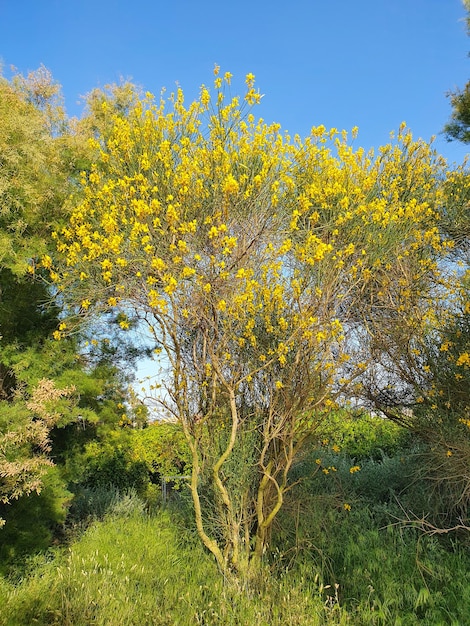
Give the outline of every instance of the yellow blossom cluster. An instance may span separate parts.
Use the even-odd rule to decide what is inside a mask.
[[[204,367],[200,370],[205,381],[215,376],[254,387],[263,385],[279,398],[298,393],[305,383],[296,376],[303,371],[323,407],[330,401],[324,391],[335,382],[343,387],[368,365],[363,361],[343,376],[343,365],[349,361],[346,337],[356,316],[367,308],[370,317],[386,307],[404,313],[417,305],[420,284],[436,271],[435,257],[443,248],[435,223],[440,200],[438,180],[442,166],[427,143],[413,140],[408,130],[402,126],[395,140],[374,154],[349,145],[346,134],[316,126],[304,140],[281,131],[280,126],[256,118],[249,107],[261,100],[251,73],[246,78],[247,91],[244,98],[227,97],[225,89],[232,79],[230,72],[221,77],[216,67],[214,89],[202,86],[199,98],[186,106],[182,89],[156,104],[150,93],[137,101],[127,114],[112,113],[112,125],[107,135],[92,141],[96,162],[81,178],[81,193],[75,199],[69,224],[54,235],[65,266],[61,276],[54,275],[61,290],[72,282],[85,312],[96,304],[113,308],[133,304],[152,317],[152,327],[161,329],[165,339],[173,343],[204,335]],[[44,257],[41,265],[52,270],[52,259]],[[130,323],[123,317],[121,327],[127,329]]]

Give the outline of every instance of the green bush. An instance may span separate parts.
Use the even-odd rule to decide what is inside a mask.
[[[39,494],[33,493],[28,496],[22,496],[19,500],[13,501],[8,505],[3,505],[0,512],[1,516],[6,520],[5,526],[0,529],[0,572],[9,569],[14,565],[19,565],[30,555],[47,549],[51,544],[55,535],[61,532],[73,494],[66,489],[57,467],[50,467],[43,478],[43,488]]]
[[[191,456],[187,442],[180,425],[176,423],[155,421],[146,428],[132,431],[129,444],[132,456],[135,460],[145,463],[146,467],[154,482],[160,482],[161,477],[191,474]]]
[[[76,486],[74,490],[83,487],[90,489],[101,487],[113,487],[119,490],[125,490],[131,488],[144,491],[149,481],[149,475],[147,466],[144,460],[135,457],[131,448],[131,435],[126,430],[109,433],[106,441],[93,441],[87,444],[83,453],[76,456],[73,461],[74,465],[73,482]]]
[[[335,445],[352,457],[358,460],[370,457],[378,460],[386,455],[392,456],[409,444],[410,433],[401,427],[384,418],[363,411],[339,409],[329,414],[317,435],[318,440],[326,442],[330,447]]]
[[[99,485],[95,487],[83,487],[78,489],[76,493],[69,511],[69,516],[67,521],[68,525],[77,525],[85,526],[95,520],[101,520],[120,497],[120,492],[117,487],[110,485]]]
[[[407,516],[425,505],[426,483],[416,481],[416,470],[420,457],[386,457],[379,461],[372,459],[364,460],[359,471],[350,472],[353,459],[321,447],[294,470],[292,480],[305,479],[294,486],[278,521],[273,539],[273,559],[279,567],[305,567],[307,571],[321,570],[323,580],[336,585],[340,604],[346,611],[355,625],[423,624],[432,625],[470,623],[470,556],[464,543],[426,535],[407,524]],[[321,465],[316,462],[322,452]]]

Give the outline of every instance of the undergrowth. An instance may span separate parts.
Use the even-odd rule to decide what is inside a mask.
[[[289,571],[275,577],[267,575],[257,589],[247,589],[224,580],[210,556],[203,551],[193,534],[179,525],[178,518],[164,510],[152,516],[143,512],[138,501],[132,513],[128,501],[121,510],[110,512],[103,522],[96,522],[66,551],[57,553],[52,560],[35,561],[30,573],[15,584],[2,581],[0,588],[3,609],[0,624],[7,626],[30,624],[84,626],[89,624],[110,625],[159,625],[274,624],[345,624],[345,613],[331,601],[325,603],[321,586],[314,580]]]
[[[272,553],[267,557],[262,576],[256,586],[247,587],[224,579],[210,556],[202,548],[193,529],[187,526],[186,511],[168,508],[148,514],[136,494],[128,494],[111,507],[103,520],[93,522],[82,535],[67,548],[32,559],[29,568],[19,580],[0,579],[1,626],[22,626],[29,624],[66,626],[105,625],[179,626],[256,624],[260,626],[287,624],[294,626],[373,625],[459,625],[470,623],[470,558],[457,544],[444,546],[435,538],[424,537],[413,530],[397,526],[379,527],[373,510],[356,503],[350,511],[344,509],[333,494],[319,496],[312,491],[301,507],[287,506],[282,522],[286,532],[274,535]],[[294,526],[295,534],[289,535],[289,524]]]
[[[323,442],[292,469],[292,487],[274,527],[270,549],[257,584],[225,579],[196,536],[189,500],[182,489],[163,508],[157,497],[144,502],[135,490],[121,492],[116,488],[82,489],[73,503],[64,542],[21,563],[13,563],[0,578],[0,626],[48,625],[53,626],[169,626],[216,625],[365,626],[462,626],[470,623],[470,559],[467,536],[430,536],[404,522],[443,505],[433,499],[425,478],[417,472],[421,450],[379,446],[373,439],[370,456],[362,439],[360,450],[349,442],[356,455],[345,454],[336,442]]]

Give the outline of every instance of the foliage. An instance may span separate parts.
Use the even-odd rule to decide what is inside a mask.
[[[71,177],[76,167],[75,158],[83,149],[68,131],[66,118],[60,104],[60,88],[43,67],[26,78],[20,75],[14,76],[10,81],[0,76],[0,193],[0,201],[2,208],[0,220],[0,268],[10,268],[15,275],[24,275],[32,258],[46,255],[50,244],[50,227],[55,223],[62,221],[64,202],[72,187]]]
[[[102,449],[94,455],[100,459],[95,471],[104,464],[106,444],[104,443],[116,429],[121,430],[122,418],[132,414],[130,409],[124,410],[125,392],[122,375],[117,376],[110,364],[103,363],[92,369],[86,368],[86,361],[77,355],[73,341],[57,342],[45,340],[40,347],[34,346],[18,350],[14,348],[4,348],[2,356],[9,365],[14,386],[11,396],[1,402],[0,432],[2,480],[1,485],[4,501],[9,501],[9,508],[18,508],[18,512],[5,513],[5,518],[17,520],[22,510],[28,519],[28,506],[26,502],[12,502],[12,498],[41,489],[42,476],[53,461],[59,464],[63,483],[56,493],[60,502],[67,483],[71,490],[81,481],[85,481],[84,475],[91,470],[86,468],[86,445],[92,445],[93,441],[102,443]],[[43,397],[48,388],[51,401],[44,400],[49,413],[40,412],[36,396],[42,390]],[[56,398],[54,411],[50,412],[50,405],[57,393],[62,394],[67,393],[71,397]],[[94,481],[99,482],[105,478],[94,475]],[[42,377],[50,375],[56,382]],[[13,534],[9,532],[10,542]],[[107,455],[112,456],[114,450]]]
[[[458,90],[449,93],[449,96],[453,110],[450,121],[444,126],[444,132],[449,141],[456,140],[466,143],[470,143],[470,80],[462,90]],[[467,29],[470,33],[470,5],[468,0],[462,0],[467,12]]]
[[[24,375],[32,355],[41,352],[44,340],[57,324],[57,307],[46,308],[46,303],[50,298],[44,285],[34,283],[25,276],[32,256],[44,254],[51,239],[46,236],[48,227],[60,213],[59,209],[70,187],[67,182],[72,166],[64,152],[65,138],[58,137],[58,128],[65,119],[59,101],[59,89],[46,70],[42,69],[26,78],[17,75],[10,81],[0,76],[0,232],[0,331],[1,335],[0,370],[0,397],[2,408],[0,423],[0,495],[4,504],[25,494],[41,491],[41,478],[50,463],[50,432],[59,420],[67,405],[57,412],[48,410],[47,404],[60,402],[60,397],[70,395],[71,386],[62,390],[51,381],[51,371],[35,372],[31,379]]]
[[[97,440],[89,442],[86,446],[83,453],[77,460],[82,468],[82,472],[75,472],[74,481],[79,485],[90,488],[109,486],[122,490],[132,487],[140,490],[147,484],[149,479],[147,467],[143,459],[139,459],[132,453],[129,434],[123,431],[109,431],[104,441]]]
[[[447,172],[442,182],[443,201],[438,223],[441,238],[450,253],[448,257],[439,261],[441,273],[434,290],[434,310],[416,334],[391,331],[387,337],[382,336],[376,354],[377,367],[375,374],[366,381],[366,394],[371,402],[393,420],[415,431],[431,445],[428,454],[427,473],[441,498],[438,517],[444,510],[467,518],[468,496],[468,484],[465,478],[468,465],[469,431],[464,427],[468,416],[468,386],[466,360],[469,349],[467,327],[470,310],[468,289],[470,252],[470,180],[466,161],[462,166]],[[470,82],[463,89],[448,93],[453,110],[451,118],[444,128],[448,140],[470,141]],[[468,31],[470,24],[470,2],[463,0]],[[452,445],[456,445],[455,456]]]
[[[224,584],[214,564],[184,528],[179,528],[175,519],[162,512],[154,519],[143,516],[138,509],[132,516],[111,515],[104,524],[93,526],[72,548],[69,554],[45,564],[22,585],[6,591],[0,623],[16,624],[35,618],[37,623],[60,624],[66,623],[127,624],[237,624],[246,623],[312,625],[345,623],[340,607],[325,607],[320,584],[289,572],[278,578],[267,574],[258,594]]]
[[[468,167],[464,164],[463,166],[459,167],[448,173],[445,181],[444,188],[445,199],[444,202],[444,211],[442,212],[439,226],[444,237],[450,242],[452,254],[452,259],[469,267],[470,257],[470,184]]]
[[[379,459],[386,455],[392,455],[398,452],[406,442],[409,433],[396,424],[385,419],[362,410],[339,409],[331,413],[318,434],[318,439],[326,445],[333,446],[339,450],[346,450],[348,455],[357,460],[370,457],[375,459]]]
[[[264,568],[257,587],[248,588],[221,578],[214,563],[198,543],[194,532],[181,524],[177,515],[168,510],[147,517],[135,496],[129,495],[104,521],[93,525],[65,551],[32,561],[29,574],[14,582],[0,579],[1,624],[16,625],[34,622],[40,624],[181,624],[232,625],[257,623],[273,625],[286,623],[301,626],[352,624],[371,626],[394,624],[466,624],[469,617],[468,553],[456,547],[445,550],[435,538],[417,540],[414,531],[378,528],[369,510],[359,507],[350,511],[332,509],[322,501],[308,500],[307,507],[299,503],[301,531],[305,533],[296,562],[284,542],[279,551],[275,543],[269,568]]]
[[[158,106],[149,93],[142,99],[130,97],[125,116],[109,111],[113,124],[95,140],[95,159],[90,172],[82,175],[80,196],[72,205],[70,223],[55,234],[66,267],[61,277],[54,267],[51,274],[72,315],[54,334],[58,340],[73,327],[73,320],[100,311],[119,311],[121,329],[128,330],[133,314],[148,325],[156,350],[163,353],[161,364],[171,371],[159,400],[182,426],[192,453],[192,493],[199,535],[224,570],[257,568],[288,487],[288,470],[307,439],[326,417],[335,400],[351,392],[351,383],[368,369],[371,358],[370,331],[391,326],[419,332],[429,315],[430,303],[424,296],[437,271],[435,259],[444,249],[435,225],[442,198],[439,181],[444,167],[427,144],[415,141],[402,126],[395,142],[381,148],[376,156],[348,146],[346,135],[317,126],[304,141],[281,133],[279,125],[266,125],[244,109],[260,100],[250,73],[243,105],[238,98],[225,99],[232,75],[219,76],[217,67],[214,99],[204,86],[199,99],[185,108],[182,90]],[[200,487],[209,483],[219,511],[218,540],[206,532]],[[242,471],[232,489],[228,467],[253,467],[253,472]],[[249,455],[234,465],[229,459],[245,450]],[[104,100],[101,110],[108,115],[109,105]]]
[[[149,424],[147,428],[132,431],[130,442],[130,447],[134,458],[145,462],[148,471],[155,482],[159,482],[163,476],[179,476],[190,473],[191,458],[186,439],[182,430],[178,423],[156,421]]]
[[[466,143],[470,143],[470,82],[461,90],[454,91],[450,95],[450,99],[453,110],[451,120],[445,125],[444,130],[448,140],[457,140]]]
[[[470,460],[469,398],[470,380],[470,292],[469,253],[470,239],[469,217],[470,179],[464,166],[448,173],[442,185],[444,206],[439,222],[439,228],[450,255],[440,261],[440,275],[432,292],[435,296],[432,308],[423,325],[409,333],[394,326],[381,334],[375,348],[375,364],[363,381],[366,393],[373,406],[395,422],[408,428],[428,444],[419,472],[427,475],[430,480],[428,488],[434,492],[434,498],[428,512],[428,519],[442,528],[456,524],[468,526],[468,511],[470,488],[467,471]]]
[[[17,402],[12,406],[6,406],[2,412],[0,436],[0,501],[4,504],[8,504],[12,501],[33,492],[40,493],[42,485],[41,478],[51,461],[48,455],[50,451],[50,431],[59,420],[64,412],[68,410],[70,403],[63,400],[71,396],[74,388],[57,389],[52,381],[43,378],[32,392],[31,397],[22,404]]]
[[[117,510],[123,514],[134,513],[138,510],[143,511],[149,502],[143,500],[136,490],[132,487],[121,489],[109,483],[104,483],[92,487],[82,486],[74,496],[67,517],[65,528],[65,533],[69,539],[77,538],[94,521],[103,521],[108,514]]]
[[[0,409],[0,484],[1,514],[11,525],[1,534],[8,547],[4,554],[6,560],[35,546],[32,538],[36,532],[37,549],[42,548],[55,525],[64,518],[71,496],[66,487],[74,481],[63,468],[78,464],[72,458],[79,454],[87,442],[117,425],[124,415],[135,415],[136,411],[123,409],[127,399],[125,369],[118,365],[130,352],[113,350],[112,343],[93,345],[93,350],[86,348],[78,335],[59,344],[51,340],[52,333],[61,323],[61,302],[52,302],[53,290],[35,261],[42,258],[42,265],[47,268],[52,241],[51,230],[66,221],[65,199],[76,186],[76,173],[89,164],[85,132],[66,118],[62,105],[59,87],[44,67],[26,76],[0,77]],[[60,464],[60,470],[51,468],[53,461]],[[26,531],[33,518],[37,523]]]
[[[41,488],[39,493],[34,492],[27,497],[22,497],[12,505],[0,505],[0,514],[7,522],[2,529],[0,537],[0,554],[1,572],[6,573],[21,571],[31,554],[36,554],[47,550],[60,534],[61,529],[65,521],[73,495],[67,488],[57,466],[50,466],[45,468],[41,476]]]
[[[427,374],[427,379],[415,404],[413,425],[430,444],[426,457],[427,463],[426,474],[432,481],[432,489],[437,497],[438,505],[434,507],[430,519],[442,526],[451,524],[458,520],[469,527],[470,483],[468,472],[470,461],[470,296],[468,288],[468,276],[462,281],[462,288],[456,299],[455,307],[445,326],[436,337],[428,338],[424,350],[424,368]]]
[[[403,449],[396,456],[362,460],[359,471],[351,472],[352,458],[324,447],[315,450],[294,469],[294,478],[303,478],[293,489],[276,525],[272,547],[279,566],[298,567],[302,562],[307,567],[320,567],[324,578],[338,586],[341,606],[349,612],[353,624],[388,624],[393,623],[418,624],[465,623],[468,619],[468,605],[464,599],[468,596],[467,547],[457,541],[442,540],[438,535],[423,534],[418,524],[408,524],[409,519],[417,519],[435,503],[431,498],[429,480],[425,477],[417,478],[417,469],[422,463],[420,449]],[[457,569],[461,571],[459,582],[455,586]]]

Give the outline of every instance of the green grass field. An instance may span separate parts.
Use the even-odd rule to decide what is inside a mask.
[[[370,467],[365,463],[361,480],[354,476],[356,497],[351,498],[351,510],[345,509],[338,491],[338,482],[326,482],[330,477],[322,474],[301,486],[287,504],[274,533],[271,553],[267,555],[260,579],[250,585],[223,578],[210,555],[204,551],[193,528],[191,514],[184,500],[148,512],[143,501],[131,492],[116,499],[106,514],[72,536],[68,545],[33,557],[20,568],[12,568],[9,576],[0,580],[1,624],[5,626],[48,625],[140,625],[285,625],[390,625],[462,626],[470,623],[470,556],[466,542],[426,536],[414,529],[392,524],[393,504],[367,500],[367,484],[380,480],[380,472],[390,472],[390,468],[370,460]],[[336,474],[343,473],[339,461]]]

